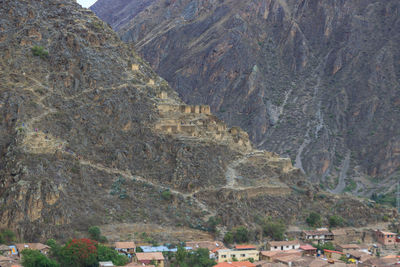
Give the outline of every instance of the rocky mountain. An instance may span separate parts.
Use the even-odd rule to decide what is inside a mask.
[[[304,218],[313,210],[325,216],[337,214],[345,218],[350,225],[363,225],[381,220],[383,215],[393,216],[392,211],[372,202],[348,196],[338,197],[310,185],[299,169],[293,167],[290,160],[268,151],[254,149],[246,132],[237,127],[228,127],[211,113],[208,105],[186,105],[163,79],[156,75],[149,66],[138,57],[130,46],[121,42],[116,33],[92,13],[71,0],[44,1],[38,0],[1,1],[0,10],[0,227],[14,229],[20,238],[29,241],[43,241],[50,237],[62,240],[86,231],[90,225],[100,225],[122,238],[130,237],[112,226],[119,224],[156,225],[170,229],[184,227],[205,230],[211,217],[220,218],[222,230],[239,225],[256,226],[256,219],[268,216],[285,219],[288,224],[304,223]]]
[[[395,192],[395,184],[400,178],[400,60],[400,3],[396,0],[381,1],[377,0],[324,1],[306,0],[255,0],[247,1],[225,0],[166,0],[144,1],[137,0],[123,1],[99,0],[91,9],[116,29],[123,40],[134,43],[137,50],[163,78],[167,80],[185,102],[210,104],[212,112],[232,126],[237,125],[246,130],[257,148],[270,150],[291,158],[295,166],[299,168],[315,183],[326,189],[336,193],[347,191],[358,195],[369,196],[373,193]],[[112,3],[116,8],[106,8]]]

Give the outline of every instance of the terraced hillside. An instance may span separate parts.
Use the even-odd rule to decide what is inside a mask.
[[[338,197],[322,192],[307,183],[299,169],[293,167],[290,160],[274,153],[253,149],[246,132],[237,127],[228,127],[210,112],[210,108],[205,105],[188,106],[178,98],[177,94],[136,55],[132,48],[120,41],[116,33],[87,9],[83,9],[73,0],[46,1],[34,0],[4,1],[0,7],[0,172],[0,227],[16,230],[20,238],[29,241],[39,241],[51,237],[62,240],[87,230],[90,225],[100,225],[106,229],[117,229],[121,224],[156,225],[167,229],[184,227],[205,230],[210,216],[222,218],[221,228],[242,225],[254,226],[256,217],[272,216],[286,219],[288,223],[302,222],[310,210],[315,210],[324,215],[338,214],[346,218],[351,225],[362,225],[380,220],[384,214],[393,215],[391,210],[348,196]]]

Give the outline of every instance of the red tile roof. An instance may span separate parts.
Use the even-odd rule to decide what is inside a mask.
[[[136,253],[136,258],[137,256],[138,261],[159,260],[164,260],[163,254],[160,252],[150,252],[148,253]]]
[[[115,248],[120,249],[132,249],[136,248],[135,243],[133,242],[115,242]]]
[[[256,246],[252,245],[237,245],[236,244],[235,249],[256,249]]]
[[[215,267],[256,267],[256,265],[248,261],[244,261],[240,262],[223,262],[216,265],[213,266]]]
[[[307,245],[302,245],[301,244],[300,249],[305,250],[316,250],[318,249],[310,245],[306,244]]]

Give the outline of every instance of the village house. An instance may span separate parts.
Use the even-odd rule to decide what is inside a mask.
[[[360,246],[356,244],[338,244],[337,246],[336,244],[336,249],[341,252],[346,253],[348,253],[359,250],[360,248]]]
[[[50,250],[50,247],[41,243],[17,243],[19,244],[15,244],[16,249],[17,248],[19,256],[21,256],[21,254],[22,250],[27,249],[37,250],[41,252],[42,254],[47,255]]]
[[[164,259],[165,261],[163,254],[160,252],[151,252],[149,253],[136,253],[136,261],[139,263],[147,265],[152,264],[154,264],[159,267],[164,267]]]
[[[234,261],[244,261],[250,259],[250,258],[256,261],[260,260],[259,259],[259,253],[255,246],[251,245],[236,245],[234,249],[220,249],[215,252],[216,254],[216,258],[217,262]]]
[[[256,265],[255,264],[248,261],[240,261],[236,262],[223,262],[219,263],[216,265],[213,266],[215,267],[256,267]]]
[[[302,245],[299,247],[302,252],[303,250],[303,255],[308,255],[313,256],[317,254],[317,248],[314,247],[308,244],[304,245]]]
[[[309,231],[307,230],[302,231],[302,239],[306,242],[316,242],[321,243],[330,242],[334,240],[334,236],[332,232],[325,228],[320,228],[322,229],[312,230]]]
[[[359,251],[355,250],[357,251],[352,251],[347,253],[348,258],[353,259],[357,261],[365,262],[367,260],[373,258],[373,256],[367,252]]]
[[[260,254],[260,260],[264,260],[270,262],[274,262],[274,260],[278,257],[297,256],[301,256],[303,255],[302,251],[298,250],[287,250],[283,251],[261,251]]]
[[[267,250],[274,251],[281,251],[288,250],[299,249],[300,245],[300,243],[298,240],[294,240],[292,241],[271,241],[267,243]]]
[[[115,242],[114,247],[115,245],[115,250],[117,250],[119,254],[124,254],[128,255],[129,254],[131,255],[135,253],[136,246],[134,242]]]
[[[191,242],[186,242],[186,246],[189,247],[190,247],[194,250],[196,250],[200,248],[204,248],[208,250],[209,252],[209,256],[211,259],[215,259],[216,257],[216,256],[215,252],[220,249],[224,249],[226,248],[222,242],[218,241],[189,241]]]
[[[200,248],[205,248],[209,250],[210,251],[212,251],[216,249],[224,249],[225,247],[223,243],[219,241],[189,241],[191,242],[186,242],[186,246],[189,247],[190,247],[194,250],[196,250]]]
[[[396,244],[396,233],[389,232],[378,230],[377,229],[375,233],[377,241],[377,242],[385,246],[392,246]]]

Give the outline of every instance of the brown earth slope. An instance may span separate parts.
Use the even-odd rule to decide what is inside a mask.
[[[291,0],[254,0],[248,1],[226,0],[217,1],[181,0],[131,1],[99,0],[92,8],[100,17],[116,28],[124,41],[134,42],[138,51],[162,77],[166,79],[187,103],[204,103],[210,105],[212,111],[229,125],[238,125],[247,131],[256,147],[273,151],[291,158],[295,165],[307,174],[312,181],[336,193],[350,190],[353,194],[366,195],[393,191],[395,182],[399,179],[400,153],[400,5],[398,0],[361,0],[339,1]],[[125,15],[118,20],[120,12],[133,15],[129,23]],[[112,2],[117,9],[105,8]],[[143,8],[144,2],[147,7],[138,12],[138,5]]]
[[[186,106],[164,80],[159,77],[104,23],[90,11],[82,8],[72,0],[48,1],[32,0],[2,1],[0,8],[0,228],[10,228],[18,232],[19,237],[28,241],[43,240],[49,237],[64,239],[75,235],[77,231],[86,231],[90,225],[103,225],[104,229],[119,229],[112,225],[129,224],[149,224],[170,227],[184,226],[204,230],[208,219],[212,216],[222,217],[223,226],[246,225],[252,227],[256,217],[272,216],[286,219],[288,223],[302,222],[310,210],[315,210],[324,215],[338,214],[346,218],[351,225],[362,225],[380,220],[384,214],[392,215],[392,211],[373,204],[347,196],[341,198],[320,192],[308,184],[299,170],[293,167],[290,160],[266,151],[254,150],[246,133],[237,127],[227,128],[225,124],[211,114],[208,106]]]

